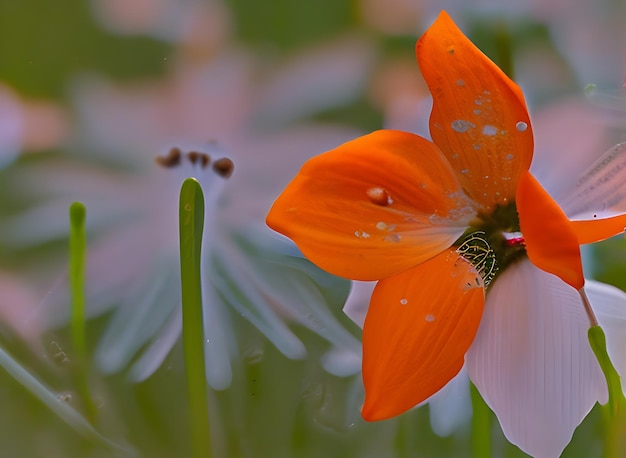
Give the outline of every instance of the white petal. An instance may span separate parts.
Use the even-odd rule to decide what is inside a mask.
[[[606,335],[607,343],[607,350],[613,364],[619,374],[622,381],[622,388],[626,390],[626,293],[618,288],[602,283],[591,281],[587,281],[585,288],[597,318]]]
[[[442,438],[450,435],[465,425],[469,424],[472,414],[472,408],[469,387],[469,380],[466,367],[465,365],[460,372],[443,388],[428,401],[430,410],[430,420],[433,431]]]
[[[175,311],[170,319],[166,324],[164,328],[157,338],[151,343],[145,351],[132,366],[129,373],[130,380],[136,383],[142,382],[158,370],[182,333],[182,310],[180,302]]]
[[[338,377],[347,377],[355,374],[361,371],[361,352],[350,348],[344,348],[334,347],[323,355],[320,362],[326,371]]]
[[[606,398],[606,383],[589,345],[587,337],[588,322],[578,292],[554,276],[540,270],[526,259],[509,267],[496,279],[487,295],[484,315],[476,338],[467,356],[467,364],[470,377],[487,403],[496,414],[508,440],[534,457],[558,457],[571,439],[573,432],[598,400]]]
[[[572,188],[567,190],[567,198],[561,200],[560,203],[568,215],[579,218],[591,219],[597,216],[608,216],[626,211],[626,143],[621,143],[611,148],[605,153],[586,170]]]
[[[364,321],[368,310],[372,293],[377,282],[352,281],[349,295],[343,308],[343,312],[360,327],[363,328]]]

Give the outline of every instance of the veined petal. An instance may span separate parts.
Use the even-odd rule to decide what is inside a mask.
[[[370,282],[352,281],[350,291],[342,311],[355,323],[360,327],[363,328],[365,319],[370,303],[372,294],[376,285],[376,282]]]
[[[419,136],[399,131],[381,130],[359,138],[308,161],[275,202],[267,218],[268,226],[292,239],[307,258],[323,269],[333,274],[357,280],[376,280],[401,272],[434,256],[449,247],[463,232],[475,213],[471,202],[464,194],[449,164],[435,145]]]
[[[362,412],[363,417],[370,421],[387,419],[408,410],[437,392],[453,378],[463,366],[465,353],[473,340],[481,318],[484,301],[483,281],[472,265],[453,251],[446,251],[429,261],[395,276],[379,281],[374,291],[363,329],[363,378],[365,389],[365,400]]]
[[[626,230],[626,214],[614,216],[613,217],[590,220],[579,220],[571,221],[571,226],[577,237],[580,244],[585,244],[598,242],[622,233]]]
[[[432,139],[448,158],[467,194],[489,211],[497,204],[505,205],[514,199],[518,176],[530,166],[533,150],[533,136],[529,117],[521,89],[512,81],[465,36],[446,13],[442,12],[438,18],[417,43],[416,54],[423,75],[433,96],[433,109],[430,120],[430,130]]]
[[[590,167],[567,193],[568,198],[563,199],[562,206],[568,215],[578,218],[589,218],[601,211],[604,217],[608,212],[626,212],[626,143],[621,143],[611,148],[594,163]]]
[[[526,259],[508,267],[493,283],[487,296],[485,311],[476,339],[467,355],[468,374],[485,400],[497,416],[507,439],[533,457],[557,458],[570,440],[575,429],[591,409],[597,400],[607,399],[606,383],[587,339],[588,319],[577,291],[555,276],[540,270]]]
[[[600,325],[603,329],[605,333],[607,341],[607,351],[612,362],[622,381],[622,387],[626,394],[626,293],[616,287],[595,281],[587,280],[585,288],[589,298],[593,309]]]
[[[533,264],[545,271],[556,275],[573,287],[580,291],[584,284],[584,279],[578,238],[565,214],[558,205],[542,187],[529,171],[520,176],[516,198],[517,210],[519,215],[520,227],[526,243],[526,251]]]

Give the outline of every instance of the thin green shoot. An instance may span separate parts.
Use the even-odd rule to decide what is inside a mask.
[[[205,367],[201,277],[201,248],[204,224],[204,198],[201,186],[194,178],[188,178],[183,183],[180,194],[179,219],[183,328],[183,344],[189,407],[192,456],[196,458],[205,458],[211,456],[208,408],[208,397]]]
[[[74,202],[69,208],[70,226],[69,249],[69,278],[71,297],[71,329],[75,359],[75,367],[74,376],[77,386],[77,390],[85,409],[87,417],[92,424],[96,422],[97,409],[90,394],[88,383],[88,360],[86,347],[85,286],[86,240],[86,231],[85,227],[86,217],[86,208],[81,202]]]

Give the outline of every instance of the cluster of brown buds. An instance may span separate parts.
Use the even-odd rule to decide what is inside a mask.
[[[213,160],[209,154],[204,152],[192,151],[184,153],[177,147],[173,147],[166,156],[158,156],[156,159],[157,164],[166,168],[171,168],[179,166],[186,160],[193,166],[200,166],[203,170],[210,166],[215,173],[220,176],[227,179],[232,175],[234,168],[234,163],[230,158],[223,157]]]

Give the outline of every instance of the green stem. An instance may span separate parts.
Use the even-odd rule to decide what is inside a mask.
[[[472,407],[471,436],[471,441],[472,455],[476,458],[487,458],[491,457],[491,424],[490,411],[474,384],[470,383],[470,388]]]
[[[85,228],[86,214],[86,207],[81,202],[74,202],[69,209],[70,226],[69,249],[69,278],[71,297],[71,326],[73,345],[76,360],[74,377],[77,385],[77,390],[86,411],[86,416],[92,424],[96,421],[97,409],[91,397],[88,384],[88,363],[86,347],[85,296],[85,270],[86,248],[86,232]]]
[[[208,409],[208,402],[204,353],[204,342],[201,279],[201,248],[204,218],[204,200],[202,188],[195,179],[189,178],[183,182],[180,194],[179,221],[183,327],[183,336],[184,358],[186,370],[190,419],[190,427],[192,456],[196,458],[211,457]]]
[[[604,375],[606,379],[609,399],[608,404],[602,407],[602,416],[605,424],[604,433],[604,451],[603,456],[606,458],[618,458],[620,434],[619,435],[621,411],[620,407],[624,399],[620,377],[613,365],[609,357],[606,347],[606,338],[601,326],[593,326],[589,328],[588,337],[591,347],[598,361]]]

